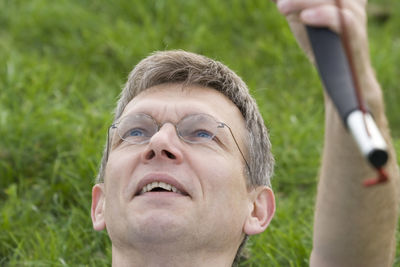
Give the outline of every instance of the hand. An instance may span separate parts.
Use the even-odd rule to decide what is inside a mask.
[[[365,67],[370,65],[368,46],[367,30],[366,25],[366,0],[341,0],[342,6],[341,12],[344,19],[344,25],[341,25],[338,8],[334,0],[276,0],[278,10],[285,15],[294,34],[299,44],[312,62],[314,62],[312,52],[304,26],[304,24],[319,27],[326,27],[338,33],[341,33],[342,27],[346,27],[348,33],[351,38],[351,48],[357,71],[361,72],[365,71]]]
[[[386,168],[390,181],[374,188],[363,189],[360,183],[368,177],[373,177],[374,173],[357,151],[354,142],[346,132],[330,101],[325,101],[326,105],[325,141],[315,210],[314,223],[313,251],[310,261],[310,266],[392,266],[394,261],[396,228],[398,213],[399,186],[400,182],[395,150],[391,141],[387,120],[385,116],[381,89],[372,70],[369,58],[366,22],[366,0],[341,0],[343,8],[341,11],[344,18],[344,25],[340,26],[338,11],[334,0],[275,0],[279,10],[287,19],[298,42],[312,61],[313,56],[303,24],[321,27],[327,27],[339,34],[344,26],[349,36],[352,56],[363,93],[363,97],[386,141],[390,155]]]

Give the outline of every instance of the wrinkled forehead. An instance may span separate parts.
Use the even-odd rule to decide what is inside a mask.
[[[214,89],[206,87],[194,85],[184,85],[180,83],[169,83],[155,86],[147,89],[143,91],[131,100],[124,109],[122,116],[132,113],[141,112],[149,114],[160,119],[168,116],[171,120],[173,116],[179,119],[187,115],[197,113],[203,113],[208,114],[225,123],[232,123],[238,126],[244,126],[244,120],[242,114],[233,102],[227,97]]]

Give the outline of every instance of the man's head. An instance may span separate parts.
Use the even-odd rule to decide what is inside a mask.
[[[205,254],[215,251],[231,254],[236,252],[245,235],[255,234],[263,231],[267,226],[274,212],[273,192],[268,188],[273,166],[270,144],[262,118],[255,103],[243,81],[233,72],[222,64],[205,57],[182,51],[156,52],[143,60],[134,68],[122,93],[115,114],[114,126],[110,128],[109,144],[104,154],[96,185],[93,190],[92,220],[96,229],[100,230],[106,227],[113,244],[113,249],[121,251],[129,247],[133,250],[142,248],[162,250],[167,246],[172,252],[174,245]],[[202,142],[191,142],[186,133],[188,129],[196,129],[196,137]],[[133,144],[127,140],[138,140],[147,134],[146,141]],[[163,192],[171,187],[176,192]],[[132,124],[133,129],[124,127]]]

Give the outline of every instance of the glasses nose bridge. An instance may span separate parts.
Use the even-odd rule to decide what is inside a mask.
[[[157,130],[153,135],[151,138],[151,139],[156,135],[161,132],[164,127],[169,124],[175,130],[175,135],[176,133],[177,137],[181,139],[180,135],[179,134],[178,127],[178,123],[176,124],[170,121],[166,121],[162,123],[157,123]]]

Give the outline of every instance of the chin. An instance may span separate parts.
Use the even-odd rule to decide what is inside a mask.
[[[138,216],[134,216],[130,224],[130,232],[134,232],[137,239],[137,241],[150,242],[175,242],[184,235],[188,234],[186,230],[188,228],[187,221],[181,216],[176,216],[167,211],[155,211],[153,212],[149,212],[145,214],[141,214]]]

